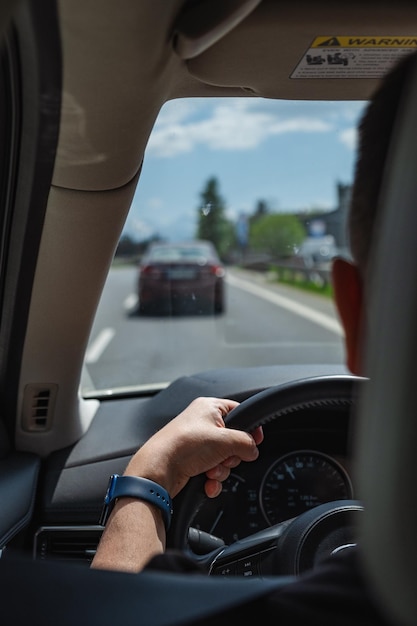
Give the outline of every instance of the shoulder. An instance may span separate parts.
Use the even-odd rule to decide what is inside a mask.
[[[271,594],[268,599],[270,606],[270,611],[278,615],[283,615],[284,622],[286,616],[289,624],[291,619],[307,620],[311,626],[316,624],[322,626],[338,624],[338,626],[389,626],[387,622],[373,600],[369,585],[364,576],[360,552],[356,546],[342,551],[323,560],[313,570],[298,577],[295,582],[284,587]]]
[[[233,615],[233,622],[241,615],[247,615],[247,610],[256,610],[261,625],[276,624],[293,626],[296,620],[307,623],[311,626],[366,626],[389,626],[373,602],[362,570],[359,549],[353,548],[344,550],[322,561],[312,570],[285,584],[279,584],[280,577],[277,577],[277,587],[268,587],[261,596],[242,598],[240,603],[234,605],[233,610],[217,616],[216,626],[221,626],[223,618],[227,621]],[[153,558],[146,569],[193,574],[206,574],[200,567],[180,552],[169,551]]]

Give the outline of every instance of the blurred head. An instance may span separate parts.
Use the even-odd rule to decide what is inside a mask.
[[[351,372],[359,375],[363,374],[361,349],[363,342],[362,336],[365,328],[364,320],[366,312],[364,302],[364,291],[368,289],[370,280],[369,271],[371,249],[378,226],[380,193],[383,188],[383,181],[389,146],[395,130],[395,121],[401,105],[402,95],[407,87],[407,78],[412,68],[417,61],[417,53],[412,53],[401,60],[386,76],[370,100],[358,128],[358,147],[348,224],[350,244],[353,263],[337,258],[333,264],[333,284],[335,301],[345,333],[346,361]],[[373,320],[367,320],[368,325]]]
[[[363,277],[367,274],[370,252],[373,236],[378,223],[378,209],[389,145],[393,135],[397,114],[401,104],[403,91],[407,88],[407,77],[412,67],[417,61],[417,54],[413,53],[402,59],[386,76],[374,94],[366,109],[359,126],[358,148],[348,225],[351,250],[354,261]]]

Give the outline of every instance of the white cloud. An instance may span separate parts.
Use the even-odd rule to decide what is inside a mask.
[[[159,197],[150,197],[147,202],[149,208],[153,210],[157,210],[161,209],[164,205],[164,204],[163,200]]]
[[[192,115],[199,108],[198,99],[178,99],[163,106],[158,117],[157,125],[165,126],[173,124],[180,123]]]
[[[233,99],[229,101],[214,101],[209,109],[206,101],[199,109],[196,103],[176,101],[165,106],[150,138],[147,150],[148,155],[160,157],[172,157],[178,154],[190,152],[198,145],[204,145],[213,150],[248,150],[256,147],[269,137],[289,133],[316,133],[328,132],[334,128],[328,117],[316,111],[310,117],[306,112],[306,107],[298,108],[296,106],[290,107],[285,103],[282,114],[276,102],[274,106],[260,107],[262,103],[241,99]],[[206,116],[201,119],[201,112]]]
[[[146,222],[137,218],[138,217],[134,217],[129,219],[126,225],[126,231],[132,234],[133,237],[139,240],[145,240],[152,236],[155,230]]]
[[[194,207],[179,213],[172,211],[172,206],[168,206],[162,197],[154,196],[147,198],[145,202],[134,199],[132,206],[134,210],[131,211],[125,225],[124,232],[128,233],[137,240],[142,241],[157,236],[170,240],[175,240],[191,238],[195,230],[195,221],[196,217]]]
[[[340,132],[339,136],[339,140],[347,147],[352,150],[356,150],[358,137],[357,128],[355,127],[351,127]]]

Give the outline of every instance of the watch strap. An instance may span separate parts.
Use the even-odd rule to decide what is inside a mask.
[[[117,474],[113,474],[109,480],[107,491],[104,500],[104,504],[99,523],[104,526],[117,498],[125,497],[136,498],[148,502],[161,510],[166,530],[167,532],[170,526],[173,509],[172,500],[168,493],[162,486],[155,482],[145,478],[133,476],[121,476]]]

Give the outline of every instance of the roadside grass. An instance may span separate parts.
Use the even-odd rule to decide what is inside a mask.
[[[333,298],[333,290],[331,282],[327,279],[325,279],[317,272],[312,271],[309,277],[303,272],[283,267],[277,267],[275,266],[270,268],[268,275],[270,280],[301,289],[305,291],[312,292],[329,298]]]
[[[112,268],[118,268],[130,266],[135,266],[138,264],[138,260],[136,258],[128,257],[119,257],[117,256],[113,258],[112,264]]]

